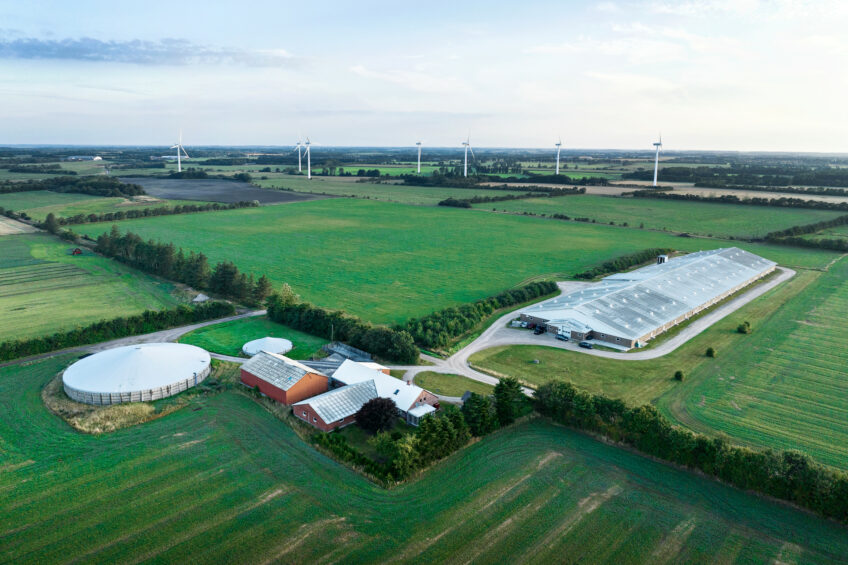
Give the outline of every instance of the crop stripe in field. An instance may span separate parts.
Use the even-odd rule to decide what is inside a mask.
[[[296,533],[294,538],[284,538],[282,544],[276,548],[276,551],[273,556],[262,561],[262,565],[266,565],[272,563],[277,562],[285,556],[296,550],[312,535],[317,531],[333,524],[343,523],[346,519],[343,517],[334,517],[307,524],[302,524]]]
[[[677,557],[695,528],[696,520],[692,517],[678,524],[660,543],[655,549],[651,558],[652,563],[670,563]]]
[[[566,534],[577,524],[609,500],[623,491],[622,487],[616,483],[604,491],[594,492],[578,502],[577,509],[566,516],[564,520],[556,527],[545,535],[543,539],[539,541],[526,551],[516,562],[526,563],[537,557],[540,553],[550,551],[562,537]]]

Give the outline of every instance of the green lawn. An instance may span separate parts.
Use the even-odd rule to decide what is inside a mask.
[[[474,205],[480,209],[514,212],[529,212],[542,215],[564,214],[573,217],[588,217],[602,223],[614,222],[620,224],[626,222],[635,228],[643,224],[645,228],[726,237],[761,237],[768,233],[793,226],[813,223],[834,218],[843,212],[796,208],[783,208],[632,198],[625,198],[591,195],[530,199]]]
[[[204,203],[197,201],[169,200],[134,200],[118,197],[99,197],[74,193],[58,193],[47,191],[31,191],[15,193],[0,194],[0,207],[19,212],[25,212],[34,219],[41,221],[51,212],[58,217],[68,217],[80,214],[96,214],[188,204],[196,205]]]
[[[295,347],[285,355],[293,359],[309,359],[328,341],[273,322],[264,317],[247,318],[208,326],[193,331],[180,338],[179,342],[194,345],[215,353],[233,356],[240,356],[242,346],[249,341],[268,336],[289,339]]]
[[[822,462],[848,470],[848,344],[843,332],[844,320],[848,313],[848,289],[844,283],[848,270],[848,260],[842,259],[827,273],[804,271],[719,322],[672,353],[653,360],[639,361],[611,360],[553,348],[533,346],[498,347],[480,352],[470,359],[475,366],[499,374],[516,376],[534,386],[550,380],[569,380],[588,390],[621,398],[632,404],[656,403],[664,414],[691,428],[707,433],[723,432],[739,442],[762,447],[802,450]],[[735,328],[745,320],[752,322],[755,331],[749,335],[736,334]],[[672,379],[675,370],[683,370],[687,379],[681,384]],[[714,347],[718,353],[716,360],[705,357],[706,347]]]
[[[489,395],[493,393],[494,387],[459,375],[438,373],[431,371],[424,371],[417,374],[414,379],[415,384],[423,388],[439,395],[446,396],[461,397],[466,391],[477,393],[483,395]]]
[[[728,241],[682,238],[650,231],[495,214],[469,210],[422,207],[348,199],[331,199],[229,211],[122,221],[119,229],[133,231],[142,237],[168,241],[189,250],[204,252],[212,262],[232,259],[243,271],[268,275],[275,284],[287,282],[306,299],[324,307],[341,308],[376,323],[395,323],[445,307],[492,295],[532,277],[550,275],[565,278],[608,259],[652,247],[669,247],[692,251],[734,245]],[[832,252],[738,243],[742,247],[784,264],[820,268],[837,255]],[[109,228],[109,224],[78,225],[78,231],[95,237]]]
[[[568,559],[588,563],[703,562],[761,562],[841,563],[848,552],[847,528],[605,444],[537,419],[486,437],[408,484],[386,491],[309,447],[287,426],[244,396],[229,392],[195,398],[190,406],[155,421],[97,437],[79,434],[43,408],[40,389],[72,359],[60,358],[0,369],[0,544],[5,561],[17,563],[107,563],[139,561],[210,563],[278,561],[317,562],[431,562],[454,561],[546,563]]]
[[[0,341],[16,338],[27,338],[70,329],[104,319],[139,313],[146,309],[160,309],[178,304],[172,283],[164,283],[105,258],[88,253],[82,256],[71,256],[68,251],[74,247],[45,233],[0,236]]]

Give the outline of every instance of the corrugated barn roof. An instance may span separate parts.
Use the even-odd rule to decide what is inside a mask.
[[[282,355],[262,351],[242,365],[242,369],[271,384],[282,390],[287,391],[308,373],[323,375],[323,373]]]

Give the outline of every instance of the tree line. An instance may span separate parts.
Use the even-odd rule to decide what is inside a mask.
[[[625,194],[633,197],[704,202],[726,204],[734,204],[777,207],[787,207],[829,210],[848,211],[848,202],[829,202],[786,197],[778,198],[762,198],[758,197],[746,198],[741,198],[735,195],[724,195],[712,197],[689,194],[679,194],[668,192],[662,192],[650,190],[640,190]]]
[[[793,185],[810,185],[820,187],[848,187],[848,170],[840,167],[823,166],[817,167],[787,165],[769,166],[765,165],[733,164],[729,167],[721,166],[701,166],[695,167],[667,166],[658,171],[664,181],[683,182],[690,182],[707,187],[722,188],[734,186],[752,186],[789,187]],[[652,180],[654,170],[646,169],[623,174],[623,179]]]
[[[452,339],[462,335],[473,328],[485,318],[498,309],[526,302],[556,292],[558,288],[554,281],[539,281],[518,288],[505,291],[497,295],[459,306],[446,308],[421,318],[412,318],[403,325],[395,328],[409,333],[418,345],[431,349],[444,347],[450,344]]]
[[[96,251],[140,270],[165,278],[186,284],[198,290],[207,290],[220,296],[229,298],[241,303],[253,306],[261,304],[271,292],[271,284],[265,274],[255,280],[252,274],[248,275],[243,273],[230,261],[219,262],[214,267],[210,267],[207,257],[202,253],[191,252],[186,255],[181,248],[177,248],[171,243],[162,243],[151,240],[145,241],[139,236],[131,232],[121,235],[117,226],[113,224],[111,231],[100,235],[96,241]]]
[[[147,310],[137,315],[104,320],[85,326],[47,336],[28,339],[12,340],[0,343],[0,361],[4,361],[41,354],[66,348],[101,342],[128,336],[143,334],[179,326],[234,315],[236,310],[231,303],[217,301],[209,301],[192,307],[181,305],[174,308],[157,311]]]
[[[109,176],[89,176],[79,177],[61,176],[40,180],[18,182],[6,181],[0,185],[0,194],[17,192],[38,191],[44,190],[56,192],[89,194],[90,195],[108,197],[132,197],[146,194],[144,190],[140,185],[122,182],[117,178]]]
[[[738,190],[768,192],[774,192],[796,194],[819,195],[837,196],[841,197],[848,196],[848,192],[843,188],[821,187],[809,187],[775,186],[747,185],[729,184],[718,187],[705,183],[695,182],[694,187],[721,188],[732,190]]]
[[[18,173],[45,174],[60,174],[72,176],[78,175],[76,171],[62,169],[61,165],[54,163],[49,164],[25,165],[18,165],[12,166],[7,169],[9,172]]]
[[[541,413],[561,423],[600,434],[614,441],[629,445],[646,454],[705,473],[737,487],[752,490],[802,506],[823,516],[844,522],[848,521],[848,474],[820,465],[807,456],[797,451],[761,451],[729,444],[721,437],[712,438],[673,425],[652,406],[628,407],[621,400],[593,394],[577,389],[572,383],[550,382],[539,387],[534,396],[536,409]]]
[[[234,203],[221,203],[193,204],[137,209],[96,214],[79,214],[68,217],[56,217],[55,221],[62,226],[88,223],[107,222],[158,216],[186,214],[213,211],[228,210],[252,207],[257,207],[261,204],[257,201],[242,201]]]
[[[499,202],[522,199],[554,197],[581,194],[585,194],[586,188],[576,188],[570,189],[565,189],[549,190],[541,192],[522,192],[518,194],[509,194],[498,196],[487,196],[475,195],[473,198],[461,199],[450,197],[437,203],[441,206],[465,208],[470,208],[473,204]]]
[[[533,410],[530,399],[525,396],[518,381],[513,378],[502,379],[490,397],[473,393],[460,410],[450,405],[445,405],[438,414],[423,418],[416,432],[404,435],[398,432],[380,432],[369,440],[379,455],[377,459],[367,457],[349,444],[342,434],[318,432],[313,437],[313,442],[328,450],[340,459],[362,469],[387,485],[407,479],[417,472],[450,455],[468,444],[473,436],[481,437],[511,423]]]
[[[666,254],[673,252],[675,250],[668,248],[651,248],[609,260],[598,266],[574,275],[576,279],[593,279],[611,273],[621,272],[631,267],[645,263],[654,259],[659,255]]]
[[[307,333],[327,339],[343,341],[355,347],[369,352],[384,359],[398,363],[413,364],[417,362],[420,353],[409,333],[400,329],[376,326],[343,312],[327,310],[299,300],[286,285],[283,291],[272,293],[266,301],[267,315],[273,321]]]

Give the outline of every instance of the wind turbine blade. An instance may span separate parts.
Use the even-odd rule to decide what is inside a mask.
[[[180,149],[181,149],[186,158],[190,158],[186,151],[184,147],[180,145]]]
[[[468,147],[471,153],[473,159],[476,160],[476,156],[474,154],[473,149],[470,145],[470,142],[468,146]]]

